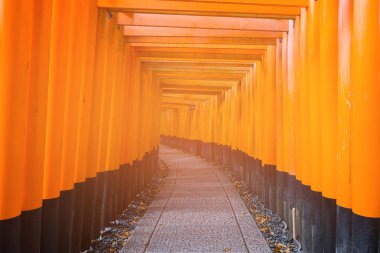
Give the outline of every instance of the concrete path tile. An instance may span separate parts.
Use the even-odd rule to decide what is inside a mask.
[[[255,222],[234,187],[224,173],[220,171],[218,167],[199,158],[165,146],[160,146],[160,158],[166,163],[170,170],[164,187],[150,206],[121,252],[243,252],[266,253],[271,252],[265,240],[262,236]]]

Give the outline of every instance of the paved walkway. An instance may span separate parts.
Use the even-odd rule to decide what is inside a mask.
[[[199,158],[165,146],[160,146],[160,158],[168,165],[170,172],[164,187],[141,220],[125,246],[121,252],[246,252],[263,253],[271,252],[249,212],[234,187],[224,173],[215,166]]]

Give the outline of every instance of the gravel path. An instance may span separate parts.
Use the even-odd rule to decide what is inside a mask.
[[[169,168],[169,173],[164,186],[150,206],[144,216],[140,221],[121,252],[243,252],[266,253],[271,251],[247,208],[232,184],[225,174],[215,166],[199,158],[165,146],[160,146],[160,159],[164,161]]]

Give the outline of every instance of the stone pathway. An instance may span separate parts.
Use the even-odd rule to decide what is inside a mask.
[[[271,251],[253,219],[234,187],[225,175],[218,167],[199,158],[165,146],[160,146],[160,158],[166,163],[170,170],[165,185],[151,205],[141,220],[125,246],[121,252],[243,252],[266,253]]]

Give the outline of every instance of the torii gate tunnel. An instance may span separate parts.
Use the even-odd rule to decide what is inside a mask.
[[[269,208],[295,227],[294,235],[302,244],[304,252],[380,253],[380,0],[53,0],[0,0],[0,252],[78,252],[85,250],[106,224],[126,208],[136,194],[145,186],[157,169],[159,142],[200,156],[223,166],[233,168]]]

